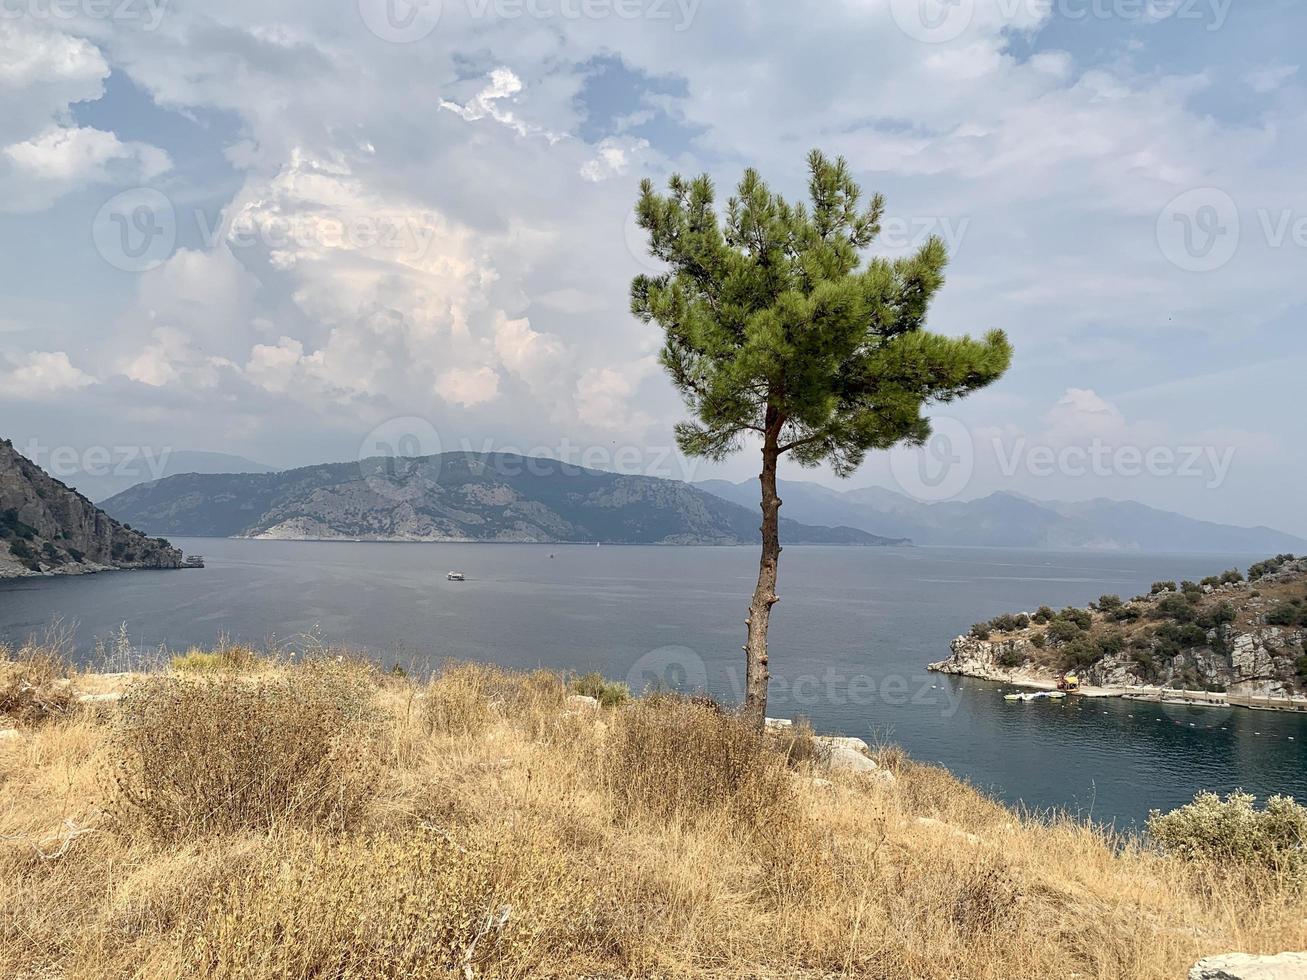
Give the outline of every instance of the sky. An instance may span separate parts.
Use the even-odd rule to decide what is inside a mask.
[[[935,233],[952,257],[929,327],[951,335],[1006,329],[1017,351],[1009,374],[981,394],[930,410],[937,434],[926,446],[878,454],[848,481],[791,467],[782,474],[845,487],[883,485],[927,500],[968,499],[1005,489],[1044,499],[1128,498],[1214,521],[1269,525],[1307,536],[1303,310],[1307,297],[1307,74],[1300,66],[1307,6],[1293,0],[511,0],[225,0],[2,0],[0,33],[0,433],[56,474],[149,467],[177,449],[228,452],[283,467],[395,452],[514,450],[600,468],[684,479],[747,479],[759,469],[755,446],[719,465],[678,457],[670,431],[685,410],[657,363],[660,332],[629,314],[630,278],[657,268],[632,217],[640,179],[708,172],[724,200],[750,165],[787,196],[802,197],[809,149],[845,156],[865,190],[887,196],[887,220],[872,253],[905,254]]]

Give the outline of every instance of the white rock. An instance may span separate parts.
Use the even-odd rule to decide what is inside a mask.
[[[600,706],[599,702],[596,698],[589,696],[577,694],[571,694],[567,699],[569,706],[575,709],[586,710],[597,710]]]
[[[98,694],[85,694],[78,697],[78,702],[84,704],[107,703],[111,703],[119,701],[122,696],[121,692],[110,692]]]
[[[1307,976],[1307,953],[1297,952],[1288,952],[1273,956],[1260,956],[1241,953],[1235,953],[1204,958],[1189,971],[1189,980],[1304,980]]]
[[[765,727],[775,729],[787,729],[793,727],[793,721],[789,719],[771,718],[765,718]]]
[[[854,748],[846,745],[837,744],[829,747],[829,765],[832,770],[837,770],[859,772],[871,772],[879,769],[877,763],[868,756]]]
[[[840,747],[859,752],[869,751],[869,747],[865,741],[859,738],[834,736],[817,736],[815,740],[820,744],[832,749]]]
[[[15,729],[0,729],[0,741],[21,738],[20,733]]]

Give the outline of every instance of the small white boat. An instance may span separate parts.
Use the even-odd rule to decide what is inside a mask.
[[[1064,699],[1066,695],[1062,692],[1054,692],[1043,691],[1039,692],[1012,693],[1004,695],[1004,700],[1013,701],[1029,702],[1043,699],[1058,700]]]
[[[463,572],[451,571],[447,575],[447,579],[452,582],[454,581],[461,582],[467,580]]]

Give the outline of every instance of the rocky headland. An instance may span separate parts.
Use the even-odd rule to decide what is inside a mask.
[[[1128,600],[1108,594],[1086,607],[1003,614],[952,641],[950,657],[929,666],[932,670],[1032,687],[1053,688],[1068,671],[1077,674],[1083,693],[1307,711],[1307,559],[1281,555],[1250,567],[1247,576],[1234,569],[1198,582],[1157,582],[1148,593]]]
[[[0,579],[32,576],[80,574],[119,569],[152,569],[181,568],[183,554],[164,539],[149,537],[109,517],[83,496],[52,477],[16,451],[10,441],[0,440]]]

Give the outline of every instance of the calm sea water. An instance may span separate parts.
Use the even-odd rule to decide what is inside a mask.
[[[772,629],[772,716],[806,715],[817,729],[898,743],[919,760],[939,763],[1006,801],[1037,809],[1058,808],[1125,827],[1143,820],[1149,809],[1177,807],[1201,789],[1307,796],[1307,717],[1275,713],[1150,705],[1113,699],[1017,704],[1002,701],[1002,685],[928,674],[924,665],[947,655],[949,639],[999,612],[1084,603],[1104,593],[1135,595],[1157,579],[1195,579],[1263,556],[1147,556],[936,548],[890,549],[787,547],[782,560],[780,594]],[[206,570],[132,573],[0,583],[0,639],[20,640],[58,618],[77,625],[78,658],[90,661],[98,638],[110,638],[124,622],[135,646],[149,649],[211,644],[221,633],[242,641],[300,643],[304,634],[369,650],[387,662],[430,666],[449,658],[489,660],[509,667],[596,670],[642,687],[651,680],[698,688],[732,699],[740,693],[745,614],[758,559],[754,548],[700,548],[312,543],[195,539],[176,543],[209,559]],[[466,572],[467,582],[447,582],[449,569]]]

